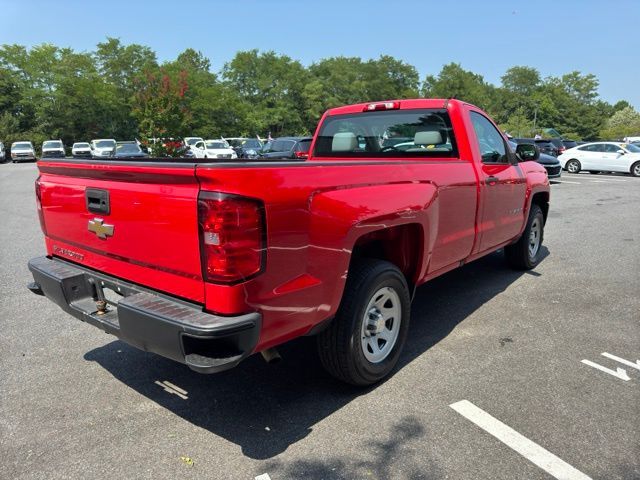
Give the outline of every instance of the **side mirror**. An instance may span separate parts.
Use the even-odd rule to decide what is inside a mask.
[[[621,155],[624,155],[626,152],[622,149],[620,149],[615,152]]]
[[[520,161],[534,161],[538,159],[540,155],[540,150],[536,145],[532,144],[518,144],[516,148],[516,154]]]

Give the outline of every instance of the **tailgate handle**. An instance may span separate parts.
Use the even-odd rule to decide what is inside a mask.
[[[97,189],[93,188],[87,188],[85,192],[86,205],[88,212],[107,214],[107,216],[110,212],[109,192],[106,190]]]

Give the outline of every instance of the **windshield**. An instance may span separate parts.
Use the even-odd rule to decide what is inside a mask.
[[[45,141],[43,144],[43,148],[62,148],[62,142],[58,141]]]
[[[632,153],[640,153],[640,147],[637,146],[633,144],[623,144],[622,146],[628,151]]]
[[[212,142],[206,142],[206,148],[209,149],[223,149],[227,148],[227,147],[224,142],[218,141],[214,141]]]
[[[76,143],[72,146],[75,148],[89,148],[89,144],[87,143]]]
[[[116,153],[121,154],[123,154],[140,153],[141,151],[140,147],[136,144],[121,144],[116,146]]]
[[[32,146],[30,142],[17,142],[13,144],[12,147],[14,149],[19,148],[17,149],[24,148],[32,148]]]
[[[383,111],[331,116],[327,117],[321,127],[314,149],[314,157],[346,157],[353,158],[362,157],[375,158],[398,157],[457,157],[457,150],[449,116],[445,109],[416,109],[406,110]]]
[[[97,141],[95,144],[97,148],[110,148],[114,147],[116,142],[112,140],[99,140],[101,141]]]

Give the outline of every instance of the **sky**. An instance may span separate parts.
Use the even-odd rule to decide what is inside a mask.
[[[27,46],[49,43],[82,51],[91,51],[108,36],[118,38],[124,43],[138,43],[151,47],[161,61],[173,59],[186,48],[198,49],[211,60],[213,70],[218,70],[239,51],[252,49],[271,50],[287,55],[308,65],[323,58],[335,56],[358,56],[366,59],[388,54],[416,67],[422,80],[428,74],[437,74],[445,63],[455,62],[497,85],[506,70],[513,65],[526,65],[538,69],[542,76],[558,76],[576,70],[597,75],[600,97],[611,103],[624,99],[640,111],[640,0],[479,0],[475,1],[329,0],[287,0],[183,1],[0,0],[0,44],[19,44]]]

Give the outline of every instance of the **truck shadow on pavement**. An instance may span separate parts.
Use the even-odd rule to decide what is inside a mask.
[[[191,423],[240,446],[244,455],[254,459],[269,459],[283,452],[291,445],[306,437],[312,430],[313,426],[361,395],[365,395],[376,388],[358,389],[338,382],[324,372],[317,357],[313,338],[303,337],[279,348],[284,360],[274,365],[267,365],[259,355],[252,356],[230,371],[210,376],[194,373],[185,366],[152,354],[141,351],[117,340],[86,353],[84,359],[96,362],[124,384]],[[444,338],[460,323],[524,274],[541,275],[534,272],[513,271],[507,265],[500,251],[433,280],[418,289],[412,307],[412,322],[409,337],[395,373]],[[549,254],[544,246],[543,257]],[[335,476],[326,472],[331,479]]]

